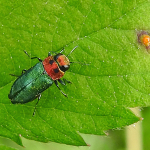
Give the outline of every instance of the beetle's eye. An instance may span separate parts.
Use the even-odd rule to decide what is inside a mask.
[[[62,65],[64,66],[60,66],[61,71],[65,72],[66,71],[70,68],[70,65]]]

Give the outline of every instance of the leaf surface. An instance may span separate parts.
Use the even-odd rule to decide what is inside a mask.
[[[137,32],[140,30],[146,30],[150,29],[149,18],[150,11],[149,6],[150,2],[147,0],[128,1],[124,0],[108,0],[96,1],[92,0],[82,1],[67,1],[63,0],[55,1],[40,1],[32,2],[28,0],[24,1],[14,1],[2,0],[0,3],[2,7],[0,15],[0,51],[1,57],[0,62],[1,66],[0,98],[0,135],[11,139],[20,145],[22,145],[19,135],[29,139],[45,142],[52,141],[76,146],[87,145],[79,134],[80,133],[104,135],[106,130],[120,128],[138,121],[141,119],[137,117],[128,109],[131,107],[142,107],[149,106],[150,102],[150,90],[149,81],[150,77],[149,72],[150,57],[145,48],[140,45],[137,41]],[[32,115],[37,100],[26,104],[19,104],[13,105],[8,98],[9,91],[16,78],[8,74],[20,75],[23,69],[28,69],[37,63],[37,60],[31,60],[24,54],[23,50],[26,50],[32,57],[36,56],[42,59],[46,58],[49,51],[58,52],[64,48],[64,54],[67,55],[78,44],[78,48],[69,56],[70,61],[81,63],[72,63],[69,70],[64,77],[73,83],[65,86],[60,85],[61,90],[67,94],[68,98],[64,97],[54,85],[47,90],[43,92],[37,107],[35,116]]]

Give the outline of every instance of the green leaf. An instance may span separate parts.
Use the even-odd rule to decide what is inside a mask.
[[[5,145],[0,145],[0,149],[3,150],[16,150],[16,149],[4,146]]]
[[[6,137],[11,139],[20,145],[23,145],[19,136],[38,141],[45,142],[51,141],[79,146],[82,145],[87,145],[79,134],[80,133],[104,135],[106,130],[120,128],[141,120],[130,111],[129,107],[142,107],[150,105],[150,89],[149,82],[150,78],[149,71],[150,57],[145,48],[140,45],[137,41],[137,32],[140,30],[146,30],[150,28],[149,20],[150,14],[149,6],[150,2],[147,0],[128,1],[124,0],[105,0],[99,1],[89,0],[85,1],[77,0],[68,1],[64,0],[54,1],[47,0],[42,1],[38,0],[34,2],[28,0],[24,1],[14,1],[2,0],[0,3],[2,7],[0,11],[0,52],[1,56],[0,63],[1,78],[0,87],[0,136]],[[73,82],[65,86],[60,85],[61,90],[67,94],[68,98],[64,97],[54,85],[47,90],[43,92],[36,110],[35,116],[32,115],[37,100],[26,104],[12,104],[8,97],[9,92],[16,77],[8,75],[11,74],[20,75],[23,69],[28,69],[37,63],[37,60],[30,60],[28,56],[24,54],[23,50],[26,50],[32,56],[36,56],[42,59],[46,58],[49,51],[60,52],[61,49],[65,48],[64,53],[66,56],[78,44],[78,48],[69,56],[70,61],[82,63],[72,63],[70,69],[65,73],[65,78]]]

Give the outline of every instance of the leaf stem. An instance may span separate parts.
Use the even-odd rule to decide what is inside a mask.
[[[133,124],[127,127],[126,128],[126,150],[140,150],[144,149],[141,147],[143,147],[142,142],[142,122],[140,121],[138,122]],[[133,108],[131,109],[135,115],[141,117],[141,113],[139,109],[140,108]]]

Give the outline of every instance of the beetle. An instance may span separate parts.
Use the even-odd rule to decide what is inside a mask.
[[[61,52],[55,55],[51,55],[50,51],[48,54],[48,57],[46,58],[42,61],[40,58],[36,57],[32,57],[31,59],[35,59],[36,58],[40,61],[28,70],[24,70],[22,71],[22,75],[18,77],[15,81],[12,86],[9,95],[8,93],[8,98],[10,99],[13,104],[20,103],[22,104],[30,102],[37,98],[38,98],[38,100],[36,104],[37,105],[41,96],[41,93],[51,86],[54,83],[63,95],[67,97],[67,95],[61,91],[61,90],[58,85],[58,82],[64,85],[65,85],[65,82],[71,83],[70,81],[63,79],[65,80],[61,80],[65,73],[70,67],[70,62],[67,56],[71,54],[77,47],[77,46],[66,56],[61,53]],[[26,51],[24,52],[30,57],[27,53]]]
[[[150,34],[149,33],[145,31],[141,31],[141,32],[137,34],[138,38],[138,42],[146,47],[147,51],[148,50],[150,49]]]

